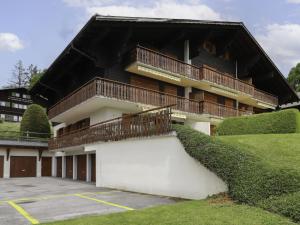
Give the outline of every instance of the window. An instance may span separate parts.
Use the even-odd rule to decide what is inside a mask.
[[[26,94],[23,94],[23,98],[26,99],[31,99],[31,96]]]
[[[209,41],[205,41],[203,44],[203,48],[209,53],[215,55],[216,53],[216,47],[213,43]]]
[[[0,118],[3,119],[5,119],[5,114],[0,114]]]
[[[217,99],[218,104],[225,105],[225,97],[221,96],[218,96]]]
[[[6,113],[5,118],[5,120],[8,121],[15,121],[12,119],[14,119],[12,115],[7,115]]]
[[[14,92],[12,92],[12,96],[16,97],[20,97],[20,93]]]
[[[19,119],[20,122],[22,120],[22,116],[19,116],[18,120]]]
[[[18,120],[18,116],[13,116],[13,121],[17,122]]]
[[[4,107],[10,107],[10,102],[2,101],[0,101],[0,105]]]

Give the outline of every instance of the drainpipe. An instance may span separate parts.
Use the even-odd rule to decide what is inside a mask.
[[[235,64],[235,77],[237,80],[238,76],[238,62],[236,59]],[[237,112],[237,116],[239,116],[239,102],[240,101],[236,100],[236,106]]]
[[[189,40],[185,40],[184,43],[184,62],[188,64],[191,64],[190,55],[190,47]],[[192,90],[192,88],[190,87],[185,87],[185,98],[188,99],[189,99],[189,94]],[[185,106],[186,109],[188,109],[189,105],[189,103],[190,102],[186,101]],[[192,71],[188,70],[189,73]]]

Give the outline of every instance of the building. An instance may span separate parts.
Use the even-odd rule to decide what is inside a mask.
[[[28,105],[32,104],[32,100],[28,90],[25,88],[2,88],[4,89],[0,89],[0,119],[11,122],[20,122],[22,119],[23,114],[27,108]]]
[[[53,176],[90,181],[96,181],[96,185],[147,193],[189,198],[201,198],[226,190],[226,184],[214,174],[187,155],[175,134],[168,129],[171,123],[184,123],[209,135],[216,125],[226,117],[240,116],[270,111],[285,103],[299,100],[298,96],[290,87],[281,73],[242,23],[169,19],[120,17],[94,15],[53,63],[42,78],[32,89],[32,93],[48,100],[48,116],[52,122],[59,123],[54,128],[54,137],[49,143],[49,147],[55,154]],[[168,110],[150,112],[146,110],[171,105],[172,117],[167,116]]]
[[[299,110],[300,110],[300,101],[296,101],[298,102],[293,102],[286,104],[281,105],[280,108],[282,109],[286,109],[295,108]],[[298,97],[300,98],[300,92],[297,92]]]
[[[48,146],[47,142],[43,142],[34,138],[24,138],[16,137],[18,138],[12,139],[1,138],[0,143],[0,178],[30,177],[52,176],[52,161],[53,153],[48,151]]]

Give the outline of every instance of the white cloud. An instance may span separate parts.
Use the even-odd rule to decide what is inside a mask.
[[[299,4],[300,4],[300,0],[287,0],[288,3]]]
[[[13,52],[18,50],[24,48],[24,47],[21,41],[18,36],[12,33],[0,33],[0,52],[3,51],[9,51]]]
[[[300,43],[299,39],[300,35],[300,24],[273,24],[267,26],[265,34],[258,35],[257,38],[263,47],[285,73],[288,73],[291,67],[295,66],[300,60]]]
[[[146,17],[179,18],[193,19],[214,20],[221,20],[221,15],[208,6],[202,3],[198,0],[187,0],[183,1],[169,0],[159,0],[149,3],[139,4],[143,2],[141,2],[130,0],[119,2],[121,1],[109,0],[100,1],[94,0],[63,0],[69,6],[76,7],[80,7],[84,8],[86,12],[89,16],[97,13],[102,15],[121,16],[131,16]]]

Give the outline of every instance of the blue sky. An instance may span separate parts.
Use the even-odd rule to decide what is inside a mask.
[[[0,0],[0,85],[6,85],[10,78],[14,64],[20,59],[25,65],[34,64],[41,68],[47,68],[91,16],[96,13],[107,15],[144,16],[198,19],[243,21],[284,74],[287,74],[290,68],[300,61],[300,0],[183,0],[179,1],[173,0],[141,1],[133,0],[38,0]]]

